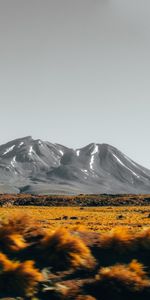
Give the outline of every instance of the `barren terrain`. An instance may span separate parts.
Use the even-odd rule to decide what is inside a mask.
[[[22,212],[33,218],[42,228],[47,229],[55,229],[59,227],[64,227],[68,229],[77,228],[81,230],[86,230],[96,232],[106,232],[116,227],[122,227],[126,228],[132,232],[141,230],[150,226],[150,206],[122,206],[116,207],[112,206],[102,207],[46,207],[26,206],[20,207],[0,207],[0,218],[12,217],[17,215]]]
[[[150,216],[149,195],[89,195],[67,196],[41,196],[25,195],[0,195],[0,299],[41,300],[68,300],[108,300],[112,299],[119,300],[150,300]]]

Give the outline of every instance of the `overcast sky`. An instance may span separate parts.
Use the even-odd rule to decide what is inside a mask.
[[[149,136],[150,122],[150,0],[0,0],[0,144],[15,138],[31,135],[35,138],[61,143],[67,146],[77,148],[92,142],[112,144],[136,161],[150,168],[150,140]]]

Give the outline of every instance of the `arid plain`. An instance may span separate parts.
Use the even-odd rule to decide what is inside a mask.
[[[21,207],[0,207],[0,218],[4,219],[14,215],[14,217],[21,213],[25,214],[32,218],[45,229],[55,229],[59,227],[63,227],[69,229],[73,229],[77,228],[81,230],[86,230],[96,232],[107,232],[115,228],[120,227],[125,228],[132,232],[139,231],[146,228],[150,226],[150,206],[121,206],[117,207],[113,206],[99,207],[46,207],[26,206]]]
[[[75,196],[53,195],[38,196],[34,195],[1,195],[0,196],[0,299],[41,300],[74,300],[110,300],[110,298],[121,300],[150,300],[150,195],[82,195]]]

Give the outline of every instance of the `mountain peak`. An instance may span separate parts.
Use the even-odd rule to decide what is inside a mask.
[[[31,193],[89,193],[101,194],[102,193],[114,194],[123,193],[150,193],[150,170],[147,169],[141,166],[129,158],[118,149],[108,144],[91,143],[84,147],[76,149],[72,149],[59,144],[53,144],[49,142],[42,141],[41,139],[34,139],[30,136],[26,136],[14,140],[0,146],[0,192],[10,192],[10,189],[15,192],[25,191]]]

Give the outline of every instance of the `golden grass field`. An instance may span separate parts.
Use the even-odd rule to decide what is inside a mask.
[[[82,208],[78,207],[28,207],[25,206],[21,207],[0,207],[0,218],[3,219],[9,217],[17,216],[20,212],[26,214],[30,217],[34,218],[44,229],[55,229],[62,226],[68,229],[80,228],[80,230],[85,229],[89,231],[98,232],[107,232],[115,227],[124,227],[128,229],[133,232],[146,228],[150,226],[150,206],[137,206],[133,207],[128,206],[120,207],[86,207]]]
[[[105,300],[115,299],[118,300],[150,300],[150,206],[120,207],[54,207],[13,207],[0,207],[0,299],[25,300]]]

